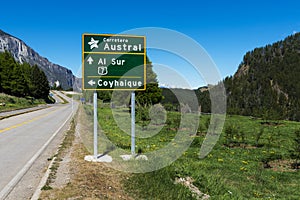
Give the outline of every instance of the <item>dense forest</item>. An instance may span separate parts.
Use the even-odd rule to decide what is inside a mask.
[[[211,111],[210,107],[211,109],[210,95],[208,90],[207,87],[202,87],[196,90],[185,89],[175,88],[162,88],[162,95],[163,97],[161,101],[162,105],[164,106],[166,110],[171,111],[181,111],[179,110],[183,107],[187,107],[191,112],[196,112],[200,111],[206,113],[212,112]]]
[[[47,101],[50,89],[48,81],[46,76],[42,70],[35,65],[31,66],[27,63],[20,64],[16,62],[10,53],[6,52],[0,54],[0,93],[3,93],[19,97],[32,97],[38,99],[43,99]]]
[[[237,71],[233,76],[227,77],[222,81],[226,89],[227,103],[227,114],[233,114],[260,117],[267,119],[274,119],[300,120],[300,83],[299,79],[300,75],[300,32],[290,36],[283,40],[267,46],[255,49],[246,53]],[[162,103],[168,108],[175,110],[180,104],[173,93],[177,91],[180,95],[184,103],[190,106],[195,105],[189,98],[195,92],[202,112],[211,112],[210,104],[211,106],[209,90],[203,90],[203,87],[196,90],[170,89],[163,89],[163,98]],[[190,109],[195,110],[195,108]]]
[[[273,44],[261,48],[257,48],[252,51],[246,53],[243,60],[234,76],[225,78],[224,82],[227,93],[228,107],[227,111],[232,114],[249,115],[257,116],[272,119],[281,119],[300,120],[300,84],[299,80],[300,74],[300,33],[297,33],[288,37],[282,41],[277,42]]]

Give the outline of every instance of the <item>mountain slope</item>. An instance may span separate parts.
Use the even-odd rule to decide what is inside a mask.
[[[246,53],[241,64],[233,77],[227,77],[224,81],[227,90],[228,100],[228,112],[234,114],[261,116],[268,118],[279,119],[283,119],[300,120],[300,84],[299,80],[300,74],[300,33],[292,35],[283,40],[261,48],[257,48],[252,51]]]
[[[73,88],[74,82],[76,82],[76,78],[73,74],[71,70],[56,64],[54,64],[47,59],[41,56],[31,48],[28,46],[21,40],[4,32],[0,30],[0,52],[6,51],[10,52],[16,61],[22,63],[26,62],[32,65],[36,65],[43,70],[46,75],[50,85],[53,85],[55,81],[59,81],[62,87],[62,88],[66,89]]]

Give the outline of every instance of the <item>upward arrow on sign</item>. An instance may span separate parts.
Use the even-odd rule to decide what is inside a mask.
[[[87,61],[89,64],[90,66],[92,64],[94,60],[93,60],[91,56],[90,56]]]

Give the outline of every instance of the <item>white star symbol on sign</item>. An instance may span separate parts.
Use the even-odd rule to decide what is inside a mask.
[[[90,42],[87,43],[90,45],[90,49],[97,48],[98,48],[98,46],[99,40],[94,40],[94,38],[92,37]]]

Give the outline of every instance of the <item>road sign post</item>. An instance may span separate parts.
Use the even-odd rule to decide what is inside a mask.
[[[131,94],[131,154],[134,155],[135,155],[135,94],[134,90]]]
[[[97,150],[98,146],[97,131],[97,95],[96,90],[127,90],[132,91],[131,96],[131,154],[135,155],[135,91],[141,91],[146,89],[146,42],[144,36],[126,35],[98,34],[83,34],[82,37],[82,86],[83,90],[94,90],[94,158],[97,159]]]
[[[93,98],[94,120],[94,136],[93,134],[94,138],[94,158],[97,159],[98,155],[98,136],[97,138],[98,130],[97,126],[98,124],[97,104],[97,93],[98,92],[94,91]]]

